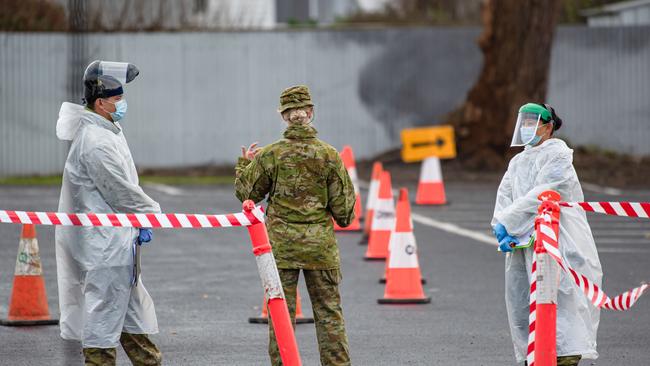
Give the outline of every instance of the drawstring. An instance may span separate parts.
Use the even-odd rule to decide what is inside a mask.
[[[132,273],[131,286],[136,286],[137,288],[137,283],[139,278],[140,272],[140,246],[138,243],[138,239],[137,236],[133,243],[132,249],[133,263],[133,269]]]

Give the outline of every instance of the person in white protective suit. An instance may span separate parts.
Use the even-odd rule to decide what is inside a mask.
[[[534,233],[534,222],[539,204],[538,195],[547,190],[558,191],[563,201],[580,202],[584,200],[582,189],[573,164],[573,152],[564,141],[553,137],[554,132],[562,126],[562,121],[551,106],[544,104],[528,103],[520,108],[511,146],[525,146],[524,150],[512,158],[498,189],[492,224],[501,251],[505,253],[505,296],[508,319],[517,362],[524,362],[527,354],[529,319],[529,300],[531,267],[533,250],[531,237]],[[599,309],[594,307],[566,274],[562,271],[559,284],[557,304],[557,365],[578,365],[581,358],[594,359],[598,357],[596,340],[599,321]],[[559,248],[566,263],[589,278],[600,287],[602,279],[602,270],[593,237],[584,210],[563,209],[560,216]]]
[[[117,345],[121,343],[133,365],[161,365],[161,353],[148,336],[159,331],[153,302],[139,276],[139,253],[140,245],[151,240],[151,229],[104,227],[69,227],[57,226],[55,239],[60,312],[60,329],[62,339],[81,341],[86,365],[115,365]],[[143,192],[138,183],[138,177],[131,154],[119,122],[126,112],[126,101],[123,96],[123,84],[131,81],[140,73],[133,64],[97,61],[88,66],[84,75],[85,106],[65,102],[61,107],[56,128],[57,138],[72,142],[64,168],[59,211],[69,213],[160,213],[160,205]]]

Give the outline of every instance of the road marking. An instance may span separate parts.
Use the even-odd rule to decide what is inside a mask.
[[[650,253],[650,249],[645,249],[623,248],[598,248],[598,253],[616,254],[621,253],[621,254],[638,253]]]
[[[615,196],[621,196],[623,193],[623,191],[619,189],[597,185],[595,184],[582,182],[581,185],[584,189],[595,193],[600,193]]]
[[[412,213],[412,220],[421,224],[442,230],[456,235],[465,237],[487,244],[494,246],[497,246],[496,239],[488,235],[475,231],[462,228],[454,224],[439,221],[416,213]]]
[[[451,223],[439,221],[435,219],[431,218],[412,212],[411,216],[414,221],[424,225],[448,232],[460,236],[466,237],[488,245],[497,246],[496,239],[481,232],[465,229],[457,225]],[[368,182],[364,181],[359,181],[359,186],[362,188],[367,189],[369,186]],[[396,196],[398,194],[398,190],[394,189],[393,192]]]
[[[185,194],[185,192],[181,189],[171,186],[163,184],[155,183],[145,183],[144,186],[172,196],[181,196]]]
[[[631,239],[605,238],[593,237],[597,245],[646,245],[646,246],[650,244],[650,240],[646,239]]]

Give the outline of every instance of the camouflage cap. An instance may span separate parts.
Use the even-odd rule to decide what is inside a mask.
[[[314,105],[311,99],[311,97],[308,86],[303,85],[298,85],[287,88],[283,91],[280,97],[280,105],[278,109],[278,112],[282,113],[288,109],[305,107]]]

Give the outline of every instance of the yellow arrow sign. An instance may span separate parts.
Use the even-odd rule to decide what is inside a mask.
[[[414,162],[421,161],[429,157],[437,157],[441,159],[450,159],[456,157],[456,150],[454,134],[454,130],[452,126],[444,125],[446,126],[440,126],[419,128],[405,129],[401,131],[402,149],[401,154],[404,162]]]

